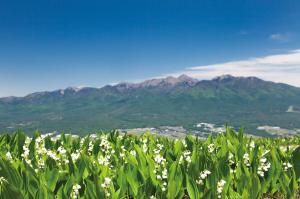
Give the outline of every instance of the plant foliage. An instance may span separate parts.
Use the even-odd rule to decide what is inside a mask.
[[[299,194],[300,142],[300,137],[286,138],[251,138],[244,136],[242,131],[238,133],[229,128],[223,134],[203,140],[188,135],[184,140],[170,139],[153,135],[147,133],[140,136],[120,134],[116,131],[93,134],[83,137],[72,135],[43,135],[37,133],[31,138],[20,132],[0,136],[0,198],[60,198],[151,198],[189,198],[193,199],[202,198],[261,198],[266,195],[270,196],[280,195],[286,198],[294,198]]]

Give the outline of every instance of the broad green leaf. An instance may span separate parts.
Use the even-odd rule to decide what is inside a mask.
[[[197,186],[193,180],[187,175],[186,176],[187,191],[188,193],[190,198],[193,199],[197,199],[199,198],[199,194],[198,191],[199,193]]]
[[[293,168],[295,169],[296,177],[299,178],[300,178],[300,147],[297,147],[293,153],[292,154],[292,158]]]
[[[183,179],[183,175],[180,166],[179,167],[178,162],[173,162],[173,163],[170,168],[169,174],[168,185],[168,192],[167,194],[168,198],[176,198],[176,197],[179,192],[181,188]]]
[[[46,184],[51,191],[53,192],[55,189],[57,182],[59,178],[59,171],[56,169],[52,169],[54,170],[46,170],[44,175],[44,179]]]

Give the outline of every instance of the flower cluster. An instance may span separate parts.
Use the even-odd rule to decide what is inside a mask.
[[[135,150],[131,150],[130,153],[132,156],[136,157],[136,151]]]
[[[69,160],[67,156],[67,152],[65,148],[62,146],[60,146],[57,150],[60,156],[60,160],[62,160],[57,164],[61,165],[64,164],[68,164],[69,162]]]
[[[113,150],[111,144],[109,143],[107,135],[101,135],[100,139],[101,139],[100,145],[101,153],[100,153],[98,158],[98,162],[100,165],[107,166],[111,168],[113,168],[113,165],[110,164],[111,159],[111,155],[115,153],[115,152],[114,148]]]
[[[99,146],[100,146],[102,152],[106,152],[110,150],[112,148],[108,140],[108,139],[107,135],[101,135],[100,139],[101,141]]]
[[[198,180],[196,180],[196,183],[202,185],[204,184],[204,181],[208,176],[209,175],[212,173],[208,170],[205,170],[201,172]]]
[[[163,145],[159,144],[157,144],[157,149],[154,149],[154,154],[155,168],[153,172],[156,174],[156,178],[161,182],[161,187],[162,191],[166,191],[167,185],[168,172],[167,169],[167,164],[166,160],[160,153],[163,148]]]
[[[86,137],[84,137],[80,139],[80,148],[82,148],[84,143],[86,139]]]
[[[299,146],[297,145],[290,145],[288,146],[284,145],[279,147],[282,152],[292,151]]]
[[[147,154],[148,149],[147,142],[148,144],[148,140],[146,137],[142,139],[142,144],[143,142],[142,149],[145,154],[146,152]]]
[[[250,160],[249,155],[250,154],[246,153],[243,155],[244,163],[248,168],[250,165]]]
[[[255,142],[253,140],[248,144],[246,144],[246,147],[249,147],[251,152],[255,147]]]
[[[262,177],[264,177],[264,173],[268,171],[271,165],[272,164],[266,161],[268,160],[264,157],[262,157],[259,162],[259,164],[257,174],[261,176]]]
[[[288,162],[284,162],[283,164],[285,172],[286,171],[287,171],[294,166]]]
[[[1,186],[3,182],[7,182],[7,180],[3,177],[1,175],[0,180],[0,184]]]
[[[191,161],[191,151],[187,150],[185,150],[182,155],[181,155],[179,160],[179,164],[183,164],[182,163],[184,159],[186,161],[188,166],[190,165]]]
[[[105,192],[105,194],[108,198],[110,195],[109,188],[111,184],[111,179],[109,177],[105,177],[104,179],[104,183],[101,184],[101,186],[104,190]]]
[[[126,147],[122,145],[121,148],[120,154],[119,154],[121,158],[125,161],[126,161],[126,157],[125,159],[126,155],[126,151],[128,151],[124,148]]]
[[[90,141],[88,145],[88,155],[92,155],[93,151],[94,145],[93,141]]]
[[[47,154],[47,148],[46,150],[45,145],[44,138],[48,135],[42,135],[38,137],[35,140],[35,148],[36,154],[35,152],[35,157],[37,161],[37,166],[38,164],[39,169],[43,169],[45,166],[45,161],[43,157]]]
[[[157,148],[153,150],[155,154],[159,154],[163,149],[163,145],[158,143],[156,145]],[[158,141],[158,140],[157,139],[157,141]]]
[[[71,158],[73,163],[74,163],[79,159],[80,155],[80,154],[79,150],[74,151],[76,152],[71,153]]]
[[[100,155],[98,159],[98,163],[101,165],[105,166],[109,166],[110,164],[110,156],[106,156]]]
[[[78,184],[76,184],[72,186],[72,191],[70,197],[73,199],[77,199],[79,195],[79,191],[81,188],[82,187]]]
[[[55,151],[49,150],[47,152],[47,156],[48,156],[54,160],[57,161],[59,161],[59,158]]]
[[[30,150],[29,151],[29,146],[31,142],[32,139],[28,137],[26,137],[25,142],[23,146],[23,153],[21,155],[22,159],[31,167],[33,167],[32,164],[31,160],[29,156]]]
[[[230,151],[228,157],[229,161],[230,171],[231,174],[235,174],[236,172],[236,170],[239,164],[239,162],[236,162],[234,156]],[[249,158],[248,156],[248,161],[246,162],[249,162]]]
[[[217,184],[217,192],[218,198],[221,198],[222,193],[225,185],[226,183],[226,181],[222,179],[223,180],[220,180]]]
[[[209,153],[213,153],[215,150],[214,144],[209,144],[208,147],[208,151]]]
[[[6,157],[8,161],[9,160],[11,163],[13,159],[11,153],[9,151],[6,153]]]
[[[2,184],[7,183],[9,182],[5,179],[5,178],[1,176],[0,179],[0,189],[2,185]]]
[[[255,144],[254,141],[251,141],[250,145],[249,145],[251,150],[253,150],[255,148]]]

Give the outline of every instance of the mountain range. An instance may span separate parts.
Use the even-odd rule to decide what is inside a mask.
[[[73,132],[82,134],[101,129],[105,130],[117,128],[157,127],[162,126],[182,126],[188,129],[193,129],[196,123],[205,122],[221,125],[227,124],[236,127],[244,127],[248,133],[257,134],[267,134],[256,129],[261,125],[278,126],[288,129],[300,128],[300,89],[286,84],[270,82],[254,77],[236,77],[229,75],[220,76],[210,80],[197,80],[185,75],[149,80],[139,83],[123,83],[96,88],[86,87],[81,88],[73,87],[47,92],[39,92],[30,94],[24,97],[12,97],[0,98],[0,132],[10,132],[20,128],[28,132],[39,129],[44,132],[58,131]]]

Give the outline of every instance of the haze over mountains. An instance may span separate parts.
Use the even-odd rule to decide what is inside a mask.
[[[96,88],[85,87],[81,88],[69,88],[48,92],[33,93],[23,97],[12,97],[0,98],[0,131],[13,131],[19,128],[29,131],[37,129],[48,132],[54,130],[79,133],[87,133],[97,129],[131,128],[142,127],[156,127],[165,125],[172,126],[183,126],[188,129],[192,129],[197,122],[207,122],[222,125],[227,124],[237,127],[245,127],[247,132],[257,134],[257,127],[263,125],[278,126],[289,129],[300,128],[300,88],[295,87],[285,84],[269,82],[253,77],[235,77],[228,75],[217,77],[211,80],[197,80],[182,74],[182,76],[148,80],[140,83],[123,83]]]

